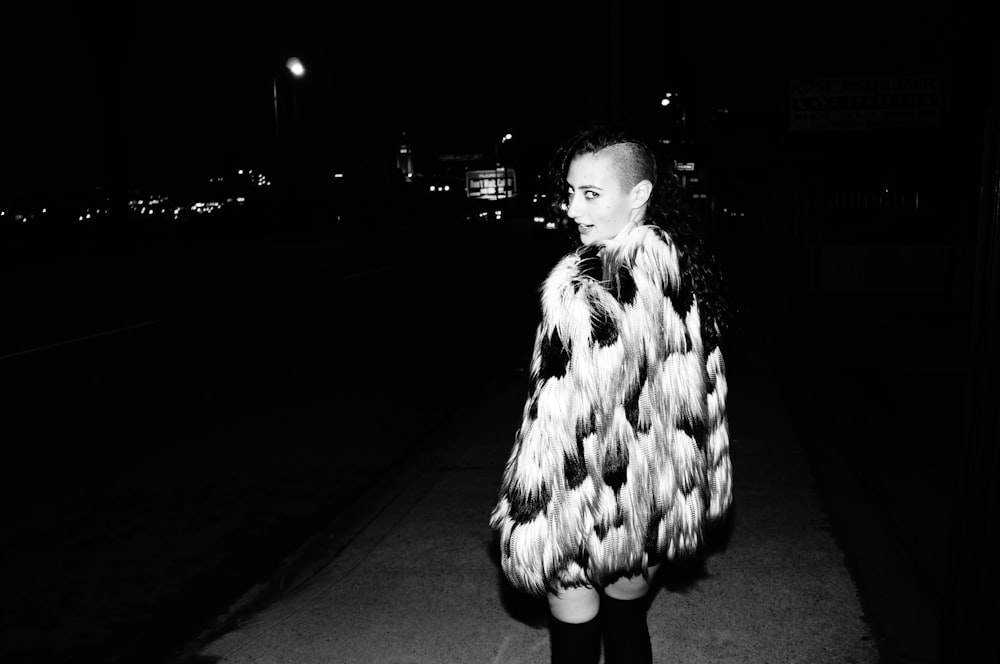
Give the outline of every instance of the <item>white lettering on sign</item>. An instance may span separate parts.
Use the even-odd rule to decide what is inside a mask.
[[[466,171],[466,192],[468,198],[478,198],[490,200],[496,200],[500,198],[511,198],[517,195],[516,176],[514,169],[499,168],[498,169]]]
[[[817,131],[934,128],[942,124],[942,83],[940,75],[806,79],[790,81],[789,100],[789,128],[793,131]]]

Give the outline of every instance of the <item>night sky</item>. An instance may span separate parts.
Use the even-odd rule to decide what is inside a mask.
[[[621,56],[621,92],[628,113],[655,107],[664,90],[682,87],[703,107],[777,109],[782,68],[807,66],[844,75],[861,75],[875,50],[881,67],[904,72],[936,59],[949,14],[934,3],[905,5],[905,11],[855,2],[810,9],[749,7],[746,2],[723,10],[700,3],[404,3],[397,9],[382,3],[116,3],[114,9],[86,9],[82,3],[32,4],[5,10],[3,193],[96,185],[106,179],[109,132],[119,134],[128,181],[152,186],[185,175],[201,177],[238,167],[268,164],[275,144],[271,83],[289,55],[300,57],[308,71],[297,83],[296,105],[306,158],[315,165],[352,163],[390,146],[402,130],[441,150],[476,151],[502,133],[515,132],[527,151],[569,125],[606,112],[612,93],[611,69],[615,43]]]

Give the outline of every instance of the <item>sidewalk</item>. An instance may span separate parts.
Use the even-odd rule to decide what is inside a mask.
[[[237,663],[384,662],[449,662],[544,663],[550,661],[544,603],[525,599],[505,587],[487,519],[520,414],[526,386],[523,364],[504,373],[483,392],[477,406],[469,409],[422,446],[421,458],[410,460],[368,496],[369,510],[349,524],[338,524],[300,553],[266,586],[252,590],[207,636],[193,661]],[[818,498],[814,480],[754,331],[732,338],[726,353],[730,387],[729,408],[737,510],[735,528],[727,550],[708,559],[708,576],[686,590],[672,590],[669,583],[658,584],[649,615],[655,661],[712,662],[830,662],[875,663],[879,657],[853,582]]]

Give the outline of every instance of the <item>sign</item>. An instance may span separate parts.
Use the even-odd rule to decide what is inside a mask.
[[[466,171],[466,187],[467,199],[495,200],[514,197],[517,193],[516,189],[516,178],[514,169],[501,167],[496,169]]]
[[[797,79],[790,82],[789,130],[794,131],[841,131],[932,128],[942,126],[943,86],[939,74],[926,75]]]
[[[695,171],[695,164],[692,162],[675,162],[675,169],[678,171]]]
[[[469,162],[480,161],[484,158],[482,153],[456,153],[452,154],[443,154],[438,158],[443,162]]]

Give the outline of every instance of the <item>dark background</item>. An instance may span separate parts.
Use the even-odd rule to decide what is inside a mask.
[[[517,169],[521,203],[542,189],[537,177],[558,140],[593,119],[627,121],[662,139],[667,162],[692,162],[683,184],[702,231],[721,257],[739,329],[759,329],[816,471],[817,482],[888,661],[972,661],[964,652],[996,624],[996,333],[997,24],[987,7],[942,2],[721,4],[670,2],[307,4],[194,3],[28,4],[3,9],[0,257],[4,442],[13,452],[6,467],[6,604],[14,661],[127,661],[138,652],[171,652],[262,579],[385,468],[345,473],[336,447],[391,405],[409,433],[429,431],[452,413],[447,367],[490,355],[482,377],[521,356],[534,319],[533,289],[566,244],[519,207],[510,225],[481,225],[462,190],[464,170],[503,163]],[[829,127],[795,124],[795,88],[801,80],[909,80],[915,76],[939,81],[928,119]],[[246,194],[248,203],[215,216],[141,217],[130,203],[155,193],[179,205]],[[430,320],[393,361],[382,352],[398,325]],[[901,618],[901,587],[930,618],[927,630]],[[278,185],[258,189],[232,177],[239,168],[268,174]],[[372,445],[390,466],[407,451],[377,445],[409,438],[387,432]],[[432,288],[483,268],[484,275],[439,298]],[[474,288],[489,288],[489,306],[448,307],[460,293],[477,303]],[[416,175],[407,183],[398,161],[404,132]],[[869,551],[899,550],[891,569],[870,563]],[[293,82],[283,65],[290,55],[302,59],[307,74]],[[345,401],[335,377],[364,375]],[[877,514],[874,532],[861,532],[856,510]],[[454,184],[451,197],[430,197],[428,186]],[[105,208],[99,222],[78,224],[78,214]],[[388,304],[370,293],[403,293]]]
[[[99,185],[109,177],[109,150],[124,163],[129,183],[152,185],[189,175],[209,177],[238,166],[265,168],[272,164],[274,144],[273,78],[282,75],[285,58],[295,55],[307,65],[307,75],[296,86],[303,159],[311,167],[347,168],[396,143],[400,130],[434,150],[473,150],[491,146],[497,133],[514,132],[521,150],[542,159],[556,136],[579,122],[613,115],[640,123],[661,121],[659,101],[665,91],[684,92],[695,124],[720,107],[749,117],[781,113],[783,88],[790,76],[916,73],[957,64],[970,36],[983,28],[975,13],[950,3],[842,3],[808,6],[664,2],[606,3],[402,3],[389,9],[369,3],[284,5],[232,3],[121,3],[26,4],[5,10],[4,191]]]

